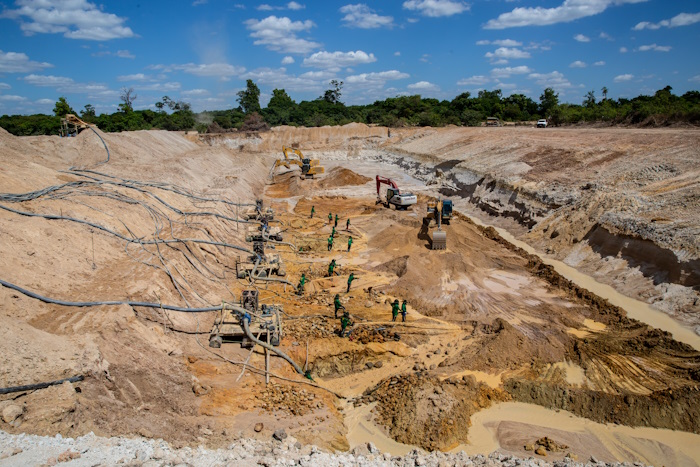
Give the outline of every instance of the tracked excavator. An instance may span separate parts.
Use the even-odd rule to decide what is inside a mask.
[[[431,250],[442,250],[446,249],[446,242],[447,236],[446,231],[442,230],[442,223],[449,224],[452,217],[452,200],[442,200],[441,198],[437,201],[429,201],[427,207],[427,211],[429,216],[436,221],[437,226],[437,230],[433,232],[431,244]]]
[[[402,193],[394,180],[377,175],[376,178],[377,202],[389,207],[393,204],[397,210],[406,210],[408,207],[417,203],[417,195],[410,193]],[[380,188],[382,184],[388,185],[385,200],[381,198]]]
[[[324,167],[320,166],[320,161],[316,159],[305,158],[299,149],[283,146],[284,159],[276,160],[270,171],[270,176],[274,175],[274,170],[278,167],[283,166],[290,170],[292,165],[300,166],[302,178],[314,178],[315,175],[324,173],[325,171]],[[290,153],[299,158],[290,157],[289,153]]]

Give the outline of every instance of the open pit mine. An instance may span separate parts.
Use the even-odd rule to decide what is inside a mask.
[[[700,466],[700,132],[692,129],[428,128],[394,129],[353,124],[341,127],[305,128],[278,127],[266,132],[202,135],[160,131],[110,133],[83,131],[74,137],[16,137],[0,130],[0,465],[553,465],[616,463]]]

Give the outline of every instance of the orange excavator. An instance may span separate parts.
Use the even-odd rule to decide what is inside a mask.
[[[377,202],[389,207],[393,204],[397,210],[406,210],[408,207],[417,203],[417,196],[411,193],[402,193],[394,180],[377,175],[376,178]],[[382,184],[388,185],[386,192],[385,200],[381,198],[380,188]]]

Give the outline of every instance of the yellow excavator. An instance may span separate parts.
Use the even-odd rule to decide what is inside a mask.
[[[270,176],[274,175],[274,170],[278,167],[283,166],[290,170],[292,165],[300,166],[302,178],[314,178],[315,175],[324,173],[325,171],[324,167],[320,166],[320,161],[317,159],[313,159],[305,158],[299,149],[283,146],[282,150],[285,158],[277,160],[273,165],[270,171]],[[299,158],[290,157],[290,153]]]
[[[437,230],[433,232],[431,244],[431,250],[446,249],[447,236],[446,231],[442,230],[442,223],[449,224],[452,217],[452,209],[453,205],[451,200],[444,200],[441,198],[437,201],[429,201],[427,207],[428,215],[436,221],[437,226]]]

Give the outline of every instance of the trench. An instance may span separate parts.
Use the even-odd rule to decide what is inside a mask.
[[[649,304],[628,296],[563,262],[547,256],[517,238],[506,229],[489,223],[481,218],[469,213],[475,208],[493,218],[507,218],[528,230],[547,216],[550,211],[563,205],[573,203],[574,199],[569,195],[540,195],[515,189],[504,183],[476,173],[459,165],[459,161],[448,161],[437,164],[432,161],[423,162],[405,154],[382,153],[373,157],[378,161],[398,166],[412,176],[428,185],[436,169],[449,170],[445,175],[450,186],[437,188],[439,194],[452,197],[457,209],[474,223],[483,227],[492,227],[508,242],[539,258],[561,275],[575,284],[588,290],[624,310],[632,318],[668,332],[677,340],[700,350],[700,336],[693,330],[683,325],[667,314],[654,308]],[[591,248],[602,257],[620,255],[629,261],[630,267],[639,267],[644,276],[653,280],[655,284],[664,281],[678,284],[694,289],[699,288],[700,274],[700,261],[679,262],[673,252],[662,248],[650,241],[631,237],[623,238],[598,226],[589,232]],[[480,193],[488,192],[498,194],[495,200],[486,200]],[[498,200],[504,197],[509,198],[507,203]]]

